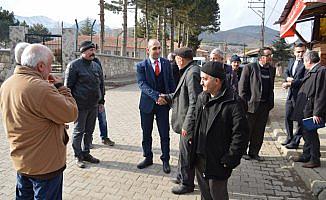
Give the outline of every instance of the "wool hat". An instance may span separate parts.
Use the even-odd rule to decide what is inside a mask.
[[[93,44],[91,41],[83,41],[80,46],[80,52],[82,53],[91,48],[95,48],[94,42]]]
[[[236,55],[232,55],[230,61],[231,62],[237,61],[241,62],[241,61],[240,57]]]
[[[183,58],[189,59],[193,59],[194,54],[192,49],[187,47],[184,47],[176,49],[174,53],[177,55],[175,56],[179,56]]]
[[[224,80],[226,76],[224,68],[223,63],[219,62],[210,61],[206,63],[201,67],[201,71],[213,77],[218,78],[222,80]]]

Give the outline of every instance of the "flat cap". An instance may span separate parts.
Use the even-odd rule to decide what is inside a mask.
[[[177,55],[175,56],[180,56],[180,57],[189,59],[193,59],[194,54],[192,49],[187,47],[184,47],[176,49],[174,53]]]
[[[222,80],[224,80],[226,76],[226,74],[224,68],[223,63],[219,62],[210,61],[206,63],[201,67],[201,71],[213,77],[218,78]]]

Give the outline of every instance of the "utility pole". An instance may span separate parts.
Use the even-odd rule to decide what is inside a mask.
[[[265,22],[265,0],[249,0],[248,2],[249,4],[249,8],[253,10],[262,20],[261,29],[261,47],[264,47],[264,41],[265,25],[264,20]]]
[[[100,34],[100,53],[103,53],[104,51],[104,43],[105,33],[104,18],[104,0],[100,0],[99,7],[100,5],[100,23],[101,27]]]

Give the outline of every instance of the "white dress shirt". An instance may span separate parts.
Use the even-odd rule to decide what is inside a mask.
[[[155,73],[155,59],[154,59],[150,57],[149,59],[150,59],[153,70]],[[161,73],[161,65],[160,58],[157,59],[158,61],[160,71]]]

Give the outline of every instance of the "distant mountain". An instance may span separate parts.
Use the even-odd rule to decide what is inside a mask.
[[[256,48],[260,47],[261,30],[261,26],[244,26],[242,27],[241,27],[225,31],[221,31],[216,33],[210,34],[212,33],[204,33],[200,34],[199,38],[202,39],[202,42],[207,43],[222,42],[233,43],[244,44],[244,43],[248,45],[248,48]],[[268,45],[272,44],[272,41],[276,39],[279,35],[279,31],[266,27],[265,28],[265,44]]]

